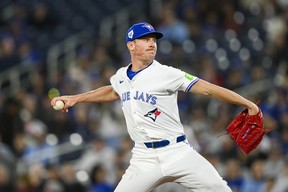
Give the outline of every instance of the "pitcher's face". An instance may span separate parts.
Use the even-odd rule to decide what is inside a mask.
[[[156,36],[153,34],[150,35],[144,36],[134,40],[131,46],[128,46],[131,52],[132,56],[140,60],[147,61],[153,61],[156,55],[157,49]]]

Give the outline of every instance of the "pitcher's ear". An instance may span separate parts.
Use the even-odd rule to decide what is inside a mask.
[[[128,43],[127,41],[127,47],[129,50],[133,50],[134,48],[134,42],[133,41],[129,41]]]

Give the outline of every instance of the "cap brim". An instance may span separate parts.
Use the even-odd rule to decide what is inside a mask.
[[[159,32],[155,31],[153,32],[149,32],[142,34],[141,35],[134,38],[135,39],[145,36],[151,34],[155,34],[156,35],[156,39],[159,39],[163,37],[163,34]]]

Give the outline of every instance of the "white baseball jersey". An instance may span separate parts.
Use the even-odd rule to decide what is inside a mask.
[[[195,82],[196,83],[200,78],[191,75],[180,70],[169,66],[163,65],[154,60],[151,64],[137,73],[131,81],[127,75],[127,70],[129,66],[123,67],[118,70],[115,75],[112,76],[110,80],[113,89],[117,92],[121,99],[121,105],[126,121],[128,132],[132,140],[139,142],[144,142],[154,140],[160,140],[170,138],[184,134],[184,129],[180,121],[179,112],[177,102],[178,91],[184,91],[188,92]]]

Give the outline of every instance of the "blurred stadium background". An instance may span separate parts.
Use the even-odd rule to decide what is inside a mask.
[[[50,107],[50,98],[60,94],[73,94],[91,90],[109,83],[109,78],[118,68],[129,64],[129,56],[125,43],[125,31],[135,22],[147,21],[165,34],[165,38],[159,41],[157,60],[165,64],[177,67],[211,82],[231,89],[256,102],[260,99],[260,107],[265,115],[265,127],[275,126],[274,130],[266,136],[260,146],[248,156],[244,157],[227,135],[216,137],[223,133],[227,124],[242,109],[206,98],[201,98],[195,95],[179,94],[179,107],[182,120],[185,125],[187,135],[193,146],[213,164],[235,192],[288,192],[288,104],[287,100],[288,82],[288,34],[287,30],[288,16],[288,0],[200,0],[145,0],[80,0],[0,0],[0,192],[108,192],[112,191],[129,163],[131,148],[133,144],[127,135],[124,119],[118,102],[108,104],[78,104],[67,113],[57,112]],[[165,184],[154,191],[179,192],[186,190],[176,184]]]

